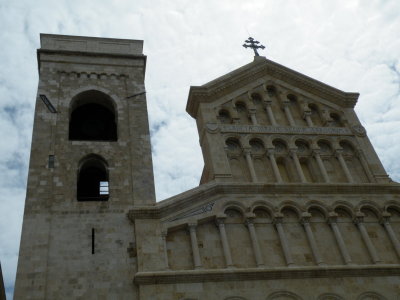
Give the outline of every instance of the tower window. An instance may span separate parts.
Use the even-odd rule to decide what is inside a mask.
[[[109,184],[107,168],[105,163],[100,157],[94,156],[85,160],[82,164],[79,171],[77,185],[77,197],[78,201],[103,201],[108,200],[109,196]]]
[[[72,140],[100,141],[117,141],[117,129],[115,111],[112,102],[108,96],[98,91],[88,91],[80,94],[74,99],[70,118],[69,131],[69,139]]]

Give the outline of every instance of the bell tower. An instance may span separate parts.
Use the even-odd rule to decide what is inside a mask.
[[[15,291],[15,299],[54,299],[72,298],[77,299],[97,299],[114,297],[135,299],[136,292],[132,280],[136,267],[134,227],[125,215],[135,206],[152,206],[155,202],[153,173],[144,80],[147,57],[142,52],[144,41],[41,34],[41,47],[37,52],[39,71],[39,83],[36,101],[31,153],[22,233]]]

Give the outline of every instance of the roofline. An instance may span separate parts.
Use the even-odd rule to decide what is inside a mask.
[[[230,92],[229,88],[236,84],[240,80],[247,80],[246,84],[250,83],[249,77],[257,75],[261,76],[270,73],[287,78],[291,81],[295,82],[297,86],[302,86],[303,90],[313,90],[312,93],[328,99],[338,99],[343,102],[344,107],[354,108],[360,93],[349,92],[345,92],[291,69],[270,60],[264,57],[258,56],[250,63],[201,86],[191,86],[189,92],[186,110],[193,118],[196,118],[199,103],[207,99],[217,98],[218,94]]]

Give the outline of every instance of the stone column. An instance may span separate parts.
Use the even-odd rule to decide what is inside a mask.
[[[295,127],[293,126],[297,126],[296,125],[290,110],[290,102],[288,101],[284,101],[283,103],[283,107],[285,114],[290,126]]]
[[[305,177],[300,163],[297,155],[296,150],[292,149],[290,150],[290,154],[294,162],[296,169],[297,172],[301,182],[303,183],[307,182],[306,178]]]
[[[278,167],[276,161],[274,154],[274,150],[272,149],[268,149],[268,156],[270,160],[274,174],[275,177],[277,182],[280,183],[284,182],[283,181]]]
[[[294,264],[290,250],[288,241],[286,237],[285,231],[283,227],[282,222],[283,217],[282,215],[278,215],[274,218],[273,222],[277,230],[282,248],[285,259],[287,266],[293,266]]]
[[[306,121],[308,126],[310,127],[314,127],[313,121],[312,121],[311,117],[311,113],[310,111],[306,111],[303,113],[303,117]]]
[[[363,240],[365,244],[366,245],[371,258],[374,264],[380,263],[381,261],[372,242],[364,225],[363,214],[361,213],[357,213],[357,215],[354,221],[358,228],[361,234]]]
[[[341,150],[336,150],[336,157],[337,157],[344,172],[347,180],[349,183],[353,183],[354,181],[346,163],[343,157],[342,152]]]
[[[189,223],[188,226],[190,234],[192,251],[193,256],[194,266],[195,269],[199,269],[202,268],[202,265],[198,246],[196,230],[197,224],[195,223]]]
[[[272,109],[271,105],[271,101],[266,101],[264,102],[265,106],[265,107],[267,114],[272,126],[277,126],[277,125]]]
[[[256,182],[258,181],[256,173],[254,167],[253,161],[251,155],[251,150],[249,149],[244,149],[244,151],[247,163],[251,176],[252,182]]]
[[[164,257],[165,269],[167,270],[171,269],[169,267],[168,255],[167,250],[167,244],[166,239],[167,235],[167,231],[162,231],[161,236],[162,236],[163,246],[164,251],[163,252]]]
[[[261,253],[259,244],[256,232],[254,225],[254,221],[253,218],[247,218],[246,220],[246,224],[248,228],[251,240],[254,253],[257,266],[258,267],[263,267],[264,265],[263,259]]]
[[[335,213],[330,213],[329,216],[328,222],[333,232],[340,251],[343,259],[346,265],[352,264],[352,261],[349,253],[343,239],[340,231],[337,224],[337,214]]]
[[[231,268],[234,267],[233,265],[230,247],[228,241],[225,229],[225,223],[224,225],[225,218],[221,218],[221,217],[216,219],[217,227],[218,225],[221,240],[223,248],[224,255],[227,268]]]
[[[252,123],[252,125],[258,125],[257,119],[256,116],[256,109],[249,109],[249,113]]]
[[[366,159],[365,158],[364,152],[360,149],[357,149],[356,154],[357,158],[359,159],[364,170],[366,174],[369,181],[370,182],[376,182],[376,181],[369,167],[369,165]]]
[[[319,168],[324,180],[324,182],[329,183],[330,181],[329,177],[324,164],[318,151],[314,150],[313,153],[313,155],[317,162]]]
[[[394,248],[398,257],[400,258],[400,243],[390,223],[390,214],[388,213],[384,213],[381,222],[383,225],[388,234]]]
[[[310,219],[311,215],[308,213],[303,213],[302,220],[301,218],[301,223],[303,227],[305,230],[308,241],[315,261],[317,265],[321,266],[326,265],[323,261],[323,260],[321,256],[317,245],[314,236],[310,223]]]

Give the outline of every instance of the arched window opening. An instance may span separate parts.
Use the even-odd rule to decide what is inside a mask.
[[[342,148],[344,152],[344,154],[350,155],[354,155],[354,149],[351,144],[345,141],[342,141],[339,143]]]
[[[117,141],[117,132],[116,117],[114,108],[110,98],[102,92],[92,90],[84,92],[75,97],[71,111],[69,127],[69,139],[72,140],[99,141]]]
[[[249,143],[251,147],[252,153],[255,154],[262,154],[265,150],[264,145],[262,141],[258,139],[252,139]]]
[[[332,123],[331,121],[332,126],[337,127],[341,127],[343,126],[342,123],[341,119],[339,115],[335,113],[331,113],[330,116],[332,120]]]
[[[241,147],[240,143],[237,139],[233,138],[228,138],[225,143],[226,143],[227,149],[229,151],[233,153],[240,153],[241,151]]]
[[[287,97],[287,98],[291,103],[295,104],[297,101],[297,97],[291,94],[290,93]]]
[[[267,93],[269,97],[272,97],[276,95],[276,90],[274,86],[267,86]]]
[[[252,99],[255,104],[258,104],[262,102],[262,97],[257,93],[253,93],[251,96]]]
[[[221,123],[231,123],[231,119],[230,115],[228,111],[224,109],[223,109],[219,111],[218,118],[219,119]]]
[[[77,185],[77,201],[104,201],[108,200],[109,196],[109,182],[107,168],[105,163],[100,157],[94,156],[85,160],[81,166],[79,171]]]

